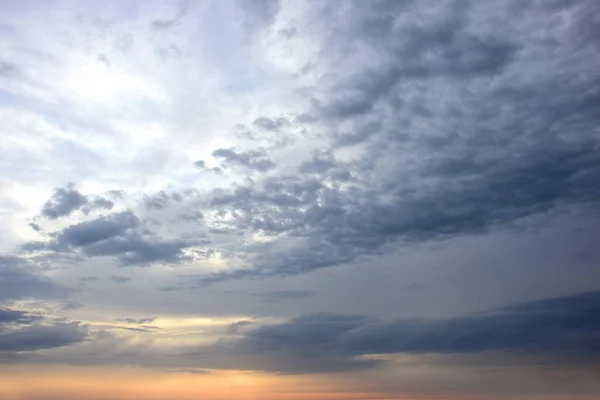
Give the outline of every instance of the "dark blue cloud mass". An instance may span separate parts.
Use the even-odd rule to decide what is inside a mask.
[[[268,360],[279,360],[272,365],[267,361],[261,368],[286,372],[307,372],[325,370],[341,371],[358,368],[371,368],[383,362],[358,358],[367,355],[379,355],[403,353],[414,354],[432,353],[454,355],[487,352],[528,355],[538,359],[552,359],[554,363],[585,362],[597,363],[600,358],[600,345],[597,338],[600,333],[600,292],[595,291],[566,296],[523,303],[471,315],[441,320],[413,319],[381,322],[371,317],[350,315],[320,314],[298,317],[287,322],[273,325],[265,325],[250,331],[236,345],[240,352],[273,354]]]
[[[424,2],[405,1],[385,2],[350,2],[341,7],[323,3],[310,8],[310,26],[298,29],[300,35],[317,38],[323,51],[313,67],[324,75],[302,91],[310,98],[310,106],[290,123],[300,130],[321,132],[328,146],[299,164],[295,175],[288,170],[214,192],[211,205],[232,217],[219,230],[256,232],[277,239],[276,243],[239,250],[253,267],[238,271],[222,272],[201,278],[200,285],[238,278],[296,275],[332,266],[350,263],[381,252],[386,246],[489,233],[530,216],[585,209],[596,215],[600,192],[600,141],[597,133],[600,75],[595,67],[599,42],[587,33],[591,28],[579,28],[586,18],[580,7],[594,13],[597,9],[585,2],[515,2],[490,12],[491,2],[445,1],[428,10]],[[541,32],[539,15],[558,17],[568,11],[573,19],[563,30]],[[259,129],[280,129],[273,118],[263,117],[256,119]],[[373,50],[371,59],[340,65],[340,60],[351,60]],[[505,22],[514,28],[509,31],[500,28]]]

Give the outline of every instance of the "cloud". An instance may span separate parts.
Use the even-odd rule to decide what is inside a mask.
[[[240,320],[233,323],[232,323],[228,326],[227,333],[231,335],[236,334],[245,326],[255,325],[255,322],[251,321],[244,320]]]
[[[152,21],[152,28],[156,30],[167,30],[176,27],[181,21],[189,12],[192,4],[192,0],[183,0],[179,2],[178,1],[177,10],[175,17],[168,19],[157,19]]]
[[[537,15],[568,13],[576,20],[585,18],[577,4],[533,2],[516,13],[512,8],[492,10],[489,2],[446,1],[438,3],[402,1],[369,3],[352,2],[340,8],[324,4],[297,9],[293,20],[299,28],[291,48],[308,52],[306,63],[312,62],[315,73],[300,73],[309,105],[302,118],[293,119],[292,128],[303,133],[306,142],[323,132],[312,158],[297,160],[297,175],[276,167],[268,175],[214,193],[211,205],[230,217],[219,229],[231,232],[253,232],[270,238],[269,243],[240,247],[237,254],[248,263],[242,271],[219,271],[200,280],[205,284],[231,279],[296,275],[359,261],[410,244],[499,231],[528,217],[578,210],[595,210],[600,193],[600,167],[597,106],[598,94],[592,89],[600,84],[600,75],[592,73],[597,46],[588,39],[575,42],[570,37],[582,35],[574,21],[568,28],[545,31]],[[275,123],[267,117],[256,118],[261,129],[276,129]],[[319,53],[299,46],[306,41],[312,43]],[[499,36],[500,27],[508,23],[512,27]],[[536,39],[532,33],[544,31],[546,36]]]
[[[0,352],[16,353],[17,352],[26,352],[63,347],[72,345],[86,340],[87,336],[87,331],[86,327],[81,325],[77,322],[71,322],[69,323],[59,323],[51,325],[32,324],[23,326],[17,329],[0,330]]]
[[[18,75],[19,73],[19,68],[16,64],[4,60],[0,60],[0,76],[3,77],[14,77]]]
[[[182,251],[183,249],[204,243],[204,241],[187,241],[178,239],[172,240],[166,240],[154,235],[145,235],[133,233],[110,238],[88,246],[84,249],[84,253],[89,256],[115,256],[124,265],[141,265],[149,263],[158,262],[177,263],[186,258]]]
[[[274,168],[276,164],[264,157],[266,152],[259,150],[255,150],[244,152],[237,152],[233,149],[227,149],[222,148],[212,151],[213,158],[221,159],[234,166],[239,166],[258,171],[265,172]]]
[[[127,318],[117,319],[117,321],[122,322],[129,324],[141,325],[154,322],[157,319],[154,317],[151,317],[147,318]]]
[[[0,308],[0,324],[14,323],[21,324],[26,324],[31,323],[40,319],[40,316],[32,315],[24,311],[8,309],[4,308]]]
[[[41,227],[37,224],[35,223],[30,223],[29,225],[34,231],[39,232],[41,231]]]
[[[60,217],[66,216],[86,205],[88,201],[87,197],[83,195],[78,191],[76,189],[74,184],[71,183],[63,188],[57,188],[50,199],[42,207],[41,214],[51,219],[56,219]]]
[[[404,353],[409,354],[428,354],[433,353],[454,355],[489,352],[511,353],[539,357],[550,357],[558,364],[585,359],[596,360],[600,350],[596,340],[600,330],[600,324],[595,317],[600,310],[600,292],[596,291],[518,304],[472,315],[441,320],[414,319],[380,322],[370,317],[349,315],[321,314],[298,317],[285,323],[261,326],[248,332],[232,346],[242,353],[263,354],[260,369],[287,372],[342,371],[359,368],[371,368],[381,365],[382,361],[364,359],[367,355]]]
[[[40,274],[40,267],[33,261],[28,259],[15,256],[5,255],[0,255],[0,301],[6,301],[32,298],[45,299],[62,298],[67,296],[70,290],[54,282],[48,278]]]
[[[246,33],[251,35],[269,27],[274,21],[281,7],[280,0],[259,0],[255,1],[247,0],[236,0],[235,4],[241,12],[240,13],[242,25]]]
[[[125,283],[132,280],[130,279],[132,278],[122,276],[118,276],[112,275],[109,279],[116,283],[120,284]]]
[[[93,276],[85,276],[87,277],[82,277],[78,279],[82,282],[95,282],[100,281],[100,278]]]
[[[91,245],[122,234],[131,229],[139,227],[141,222],[133,213],[129,211],[122,212],[100,217],[96,219],[72,225],[66,228],[58,234],[56,241],[58,247],[67,246],[82,247]]]
[[[62,230],[51,234],[54,239],[48,242],[30,242],[22,246],[22,250],[29,251],[44,250],[57,253],[66,253],[77,251],[88,257],[97,257],[102,256],[115,257],[124,265],[139,265],[157,262],[169,262],[176,263],[186,258],[190,259],[194,258],[196,253],[187,255],[182,254],[183,249],[194,246],[208,244],[206,240],[191,239],[187,240],[178,239],[166,240],[148,229],[144,229],[142,223],[137,216],[130,211],[125,211],[99,217],[93,220],[83,222],[69,226]],[[207,257],[202,252],[197,252],[198,256]]]
[[[283,117],[270,118],[266,117],[259,117],[254,120],[253,125],[257,127],[266,131],[277,131],[281,128],[285,126],[290,124],[289,118]]]
[[[82,208],[83,213],[87,215],[94,211],[99,210],[109,210],[113,209],[114,205],[115,205],[113,201],[106,199],[102,197],[97,197]]]
[[[144,204],[147,209],[152,209],[157,210],[166,208],[171,201],[180,202],[184,199],[184,195],[180,193],[176,192],[169,194],[163,191],[161,191],[154,195],[144,197]]]
[[[0,353],[5,355],[13,353],[33,351],[68,346],[72,344],[86,340],[88,332],[87,327],[82,325],[78,322],[65,322],[61,320],[54,320],[52,324],[42,316],[19,310],[0,308]]]
[[[548,353],[567,357],[596,356],[600,351],[594,339],[600,331],[600,323],[593,317],[600,309],[600,292],[596,291],[563,297],[524,303],[470,316],[438,321],[399,321],[366,327],[349,335],[346,344],[350,351],[367,354],[401,353],[467,353],[487,351],[502,351],[532,353]]]
[[[296,300],[308,298],[315,295],[315,291],[301,290],[278,290],[280,291],[275,291],[259,293],[254,293],[253,296],[260,298],[263,302],[270,303],[274,303],[279,301],[290,300]]]

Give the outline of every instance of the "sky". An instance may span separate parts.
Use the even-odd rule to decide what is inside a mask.
[[[589,400],[600,397],[600,29],[600,6],[596,0],[117,0],[0,0],[0,395],[2,400],[162,400],[166,399],[367,400]]]

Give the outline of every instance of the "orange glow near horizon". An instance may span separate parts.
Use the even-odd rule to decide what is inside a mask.
[[[0,367],[0,398],[4,400],[63,400],[67,399],[88,400],[162,400],[174,398],[184,400],[233,400],[367,400],[470,400],[521,399],[517,396],[480,396],[471,394],[419,395],[410,394],[356,391],[357,382],[346,382],[326,376],[285,376],[255,372],[233,371],[216,371],[205,374],[195,374],[184,372],[164,372],[139,368],[115,367],[111,369],[86,367],[34,366],[15,366]],[[527,396],[527,400],[592,400],[593,396]]]

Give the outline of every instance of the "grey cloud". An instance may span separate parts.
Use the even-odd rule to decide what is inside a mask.
[[[0,301],[5,300],[14,300],[30,298],[61,298],[66,296],[70,291],[66,288],[62,287],[56,283],[40,274],[35,262],[28,259],[14,256],[0,255]]]
[[[0,60],[0,77],[14,77],[18,75],[20,70],[18,66],[14,63],[2,60]]]
[[[219,229],[232,232],[259,232],[276,238],[273,242],[238,250],[254,268],[208,275],[201,282],[213,283],[228,279],[293,275],[348,263],[382,252],[386,245],[413,243],[467,235],[477,235],[504,228],[525,217],[577,209],[595,212],[600,196],[600,168],[597,103],[600,77],[595,71],[596,45],[587,41],[575,45],[566,37],[572,33],[560,29],[547,31],[547,40],[538,40],[533,33],[544,29],[534,24],[539,13],[571,12],[575,21],[584,17],[574,3],[551,6],[545,2],[535,2],[516,14],[504,9],[491,20],[487,2],[445,1],[428,11],[432,2],[353,2],[343,9],[324,4],[310,13],[312,26],[323,39],[322,68],[352,57],[359,44],[376,48],[381,58],[366,64],[350,64],[342,71],[325,69],[323,83],[307,91],[313,100],[310,112],[314,120],[296,119],[298,127],[329,132],[329,148],[298,167],[298,176],[273,176],[225,191],[215,191],[211,205],[232,218],[220,222]],[[343,164],[330,155],[349,144],[357,147],[355,160]],[[513,27],[501,38],[496,34],[501,20]],[[314,180],[315,176],[335,180],[332,186]]]
[[[231,335],[236,334],[245,326],[250,326],[255,324],[255,322],[251,321],[244,320],[240,320],[230,324],[227,330],[227,333]]]
[[[111,210],[114,206],[114,202],[111,201],[102,197],[96,197],[90,202],[81,209],[87,215],[94,211],[99,210]]]
[[[111,190],[106,193],[106,194],[116,199],[122,199],[125,195],[126,193],[122,190]]]
[[[122,276],[118,276],[112,275],[109,279],[116,283],[120,284],[125,283],[132,280],[130,279],[132,278]]]
[[[88,335],[87,328],[77,322],[59,323],[52,325],[44,325],[40,324],[26,325],[18,329],[0,330],[0,352],[6,352],[11,353],[32,351],[62,347],[68,346],[86,340]]]
[[[253,124],[254,126],[267,131],[276,131],[285,126],[291,124],[287,118],[283,117],[270,118],[266,117],[259,117],[254,120]]]
[[[99,54],[97,58],[98,60],[108,67],[110,67],[110,61],[106,55],[104,54]]]
[[[257,364],[253,366],[262,370],[296,374],[341,371],[348,371],[373,368],[382,363],[376,360],[359,360],[348,354],[341,349],[338,343],[348,332],[361,327],[368,322],[367,318],[360,316],[350,316],[326,314],[300,317],[289,323],[259,327],[247,333],[244,338],[239,341],[236,346],[242,354],[247,353],[267,356],[265,360],[257,357]]]
[[[236,0],[236,4],[241,13],[242,26],[248,34],[253,34],[270,26],[274,21],[281,7],[280,0]]]
[[[154,322],[157,319],[154,317],[149,317],[147,318],[129,318],[117,319],[117,321],[122,322],[124,322],[128,324],[141,325]]]
[[[536,357],[552,357],[556,362],[582,359],[586,357],[597,361],[600,350],[596,338],[600,331],[600,323],[595,316],[600,312],[600,292],[595,291],[557,298],[529,302],[468,316],[442,320],[413,319],[388,322],[380,322],[368,317],[328,314],[322,314],[300,317],[285,323],[273,325],[265,325],[248,332],[236,345],[242,351],[268,355],[278,354],[282,357],[267,356],[261,368],[297,372],[307,364],[318,369],[317,362],[322,362],[327,370],[340,371],[360,367],[369,368],[377,366],[379,362],[363,364],[357,357],[374,354],[417,353],[463,354],[491,351],[532,355]],[[271,365],[271,359],[277,360],[275,365]]]
[[[155,235],[142,235],[138,233],[132,233],[124,235],[112,237],[97,243],[87,246],[84,250],[85,254],[89,256],[114,256],[124,265],[131,265],[146,264],[156,262],[176,263],[181,261],[186,258],[182,253],[182,249],[206,242],[202,241],[165,240]]]
[[[258,171],[263,172],[273,169],[275,167],[275,163],[265,157],[265,152],[263,151],[254,150],[245,152],[237,152],[233,149],[227,149],[221,148],[212,152],[213,157],[224,160],[230,164]]]
[[[81,250],[87,257],[100,256],[116,257],[124,265],[148,264],[154,262],[178,262],[184,259],[197,257],[193,253],[185,257],[182,250],[188,247],[207,244],[207,241],[194,239],[186,240],[178,239],[166,240],[153,232],[142,228],[141,221],[130,210],[101,217],[96,219],[69,226],[61,231],[52,234],[55,239],[47,243],[43,242],[26,243],[21,249],[28,251],[47,250],[59,253],[66,253],[76,250]]]
[[[88,201],[87,197],[83,195],[77,190],[73,184],[70,184],[65,187],[56,189],[53,194],[51,199],[44,203],[41,214],[51,219],[56,219],[60,217],[66,216],[86,205]]]
[[[324,153],[326,154],[314,154],[311,160],[302,163],[299,168],[299,171],[305,173],[313,173],[322,174],[337,166],[335,158],[330,154]]]
[[[19,324],[27,324],[41,319],[41,316],[32,315],[24,311],[8,309],[4,308],[0,308],[0,324],[14,323]]]
[[[303,299],[311,297],[315,295],[315,291],[299,290],[282,290],[278,291],[275,291],[259,293],[254,293],[253,295],[259,298],[263,301],[267,303],[272,303],[285,300],[296,300]]]
[[[144,199],[144,203],[147,209],[161,209],[166,208],[171,198],[168,194],[162,191],[152,196],[146,196]]]
[[[200,222],[204,220],[204,213],[199,210],[192,210],[178,216],[181,220],[193,222]]]
[[[219,174],[223,174],[223,170],[219,167],[214,167],[210,168],[206,167],[206,165],[205,161],[201,160],[197,160],[199,161],[194,162],[194,166],[202,170]]]
[[[69,323],[57,320],[50,324],[42,316],[29,313],[25,311],[0,308],[0,354],[8,355],[7,354],[47,349],[68,346],[72,344],[86,340],[88,334],[87,327],[82,325],[78,322],[71,322]]]
[[[114,327],[117,329],[129,331],[139,332],[148,333],[152,332],[152,330],[143,328],[125,327]]]
[[[100,278],[93,276],[89,276],[85,277],[81,277],[79,280],[82,282],[95,282],[100,280]]]
[[[170,29],[178,25],[181,21],[188,13],[191,7],[192,0],[183,0],[178,3],[177,7],[178,9],[176,14],[173,18],[169,19],[161,19],[153,20],[151,25],[154,29],[159,30],[163,30]]]
[[[131,211],[126,211],[106,216],[100,217],[91,221],[84,222],[67,227],[59,234],[56,240],[58,246],[73,246],[77,247],[88,246],[122,234],[128,230],[136,228],[140,225],[140,221]]]

